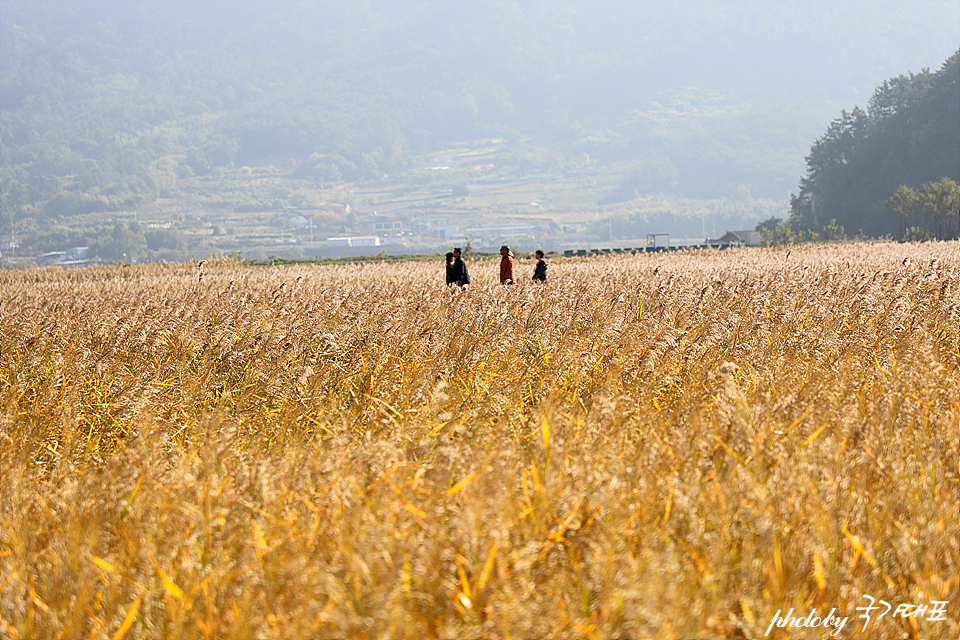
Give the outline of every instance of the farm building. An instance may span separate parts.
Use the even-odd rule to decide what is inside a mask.
[[[74,267],[87,266],[90,262],[90,251],[88,246],[70,248],[64,251],[55,251],[46,253],[39,256],[36,259],[37,266],[51,266]]]
[[[361,232],[368,234],[387,235],[385,234],[397,234],[403,232],[403,222],[399,220],[370,220],[359,223]]]
[[[749,246],[760,246],[761,242],[761,237],[759,232],[754,230],[740,230],[736,231],[727,231],[720,239],[710,240],[707,244],[737,244]]]

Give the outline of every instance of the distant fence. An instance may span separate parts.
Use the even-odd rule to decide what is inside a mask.
[[[564,250],[564,256],[569,257],[610,254],[630,254],[663,252],[696,249],[717,249],[722,250],[730,247],[741,246],[736,244],[700,244],[696,245],[656,246],[633,248],[604,248],[590,249],[568,250]]]

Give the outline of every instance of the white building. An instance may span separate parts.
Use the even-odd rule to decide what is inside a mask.
[[[353,236],[351,237],[335,237],[327,239],[327,247],[359,247],[380,246],[381,242],[379,236]]]
[[[450,240],[454,238],[461,238],[464,236],[459,231],[459,227],[455,226],[445,226],[437,229],[437,234],[441,239],[446,240]]]

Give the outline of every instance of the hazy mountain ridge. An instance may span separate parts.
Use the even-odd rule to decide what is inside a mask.
[[[585,152],[598,159],[630,160],[653,177],[638,188],[714,198],[745,187],[765,197],[782,197],[797,183],[806,149],[840,107],[865,98],[882,79],[924,66],[922,52],[956,44],[955,6],[952,2],[898,3],[811,3],[595,2],[129,2],[4,2],[0,51],[4,225],[8,220],[133,206],[176,188],[179,180],[223,168],[267,163],[288,166],[293,175],[311,176],[319,164],[339,179],[352,180],[407,169],[415,155],[478,136],[532,136],[573,156]]]

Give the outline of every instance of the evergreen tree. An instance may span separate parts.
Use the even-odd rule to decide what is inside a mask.
[[[876,89],[866,112],[856,107],[831,123],[826,133],[813,144],[807,160],[807,172],[800,182],[799,193],[791,196],[791,224],[798,228],[821,232],[828,219],[843,227],[861,229],[868,235],[904,234],[908,228],[920,227],[935,238],[956,236],[954,220],[944,208],[950,200],[950,187],[941,180],[960,181],[960,53],[958,49],[935,74],[926,70],[886,81]],[[923,194],[911,194],[910,190],[933,184],[941,186],[924,188]]]

